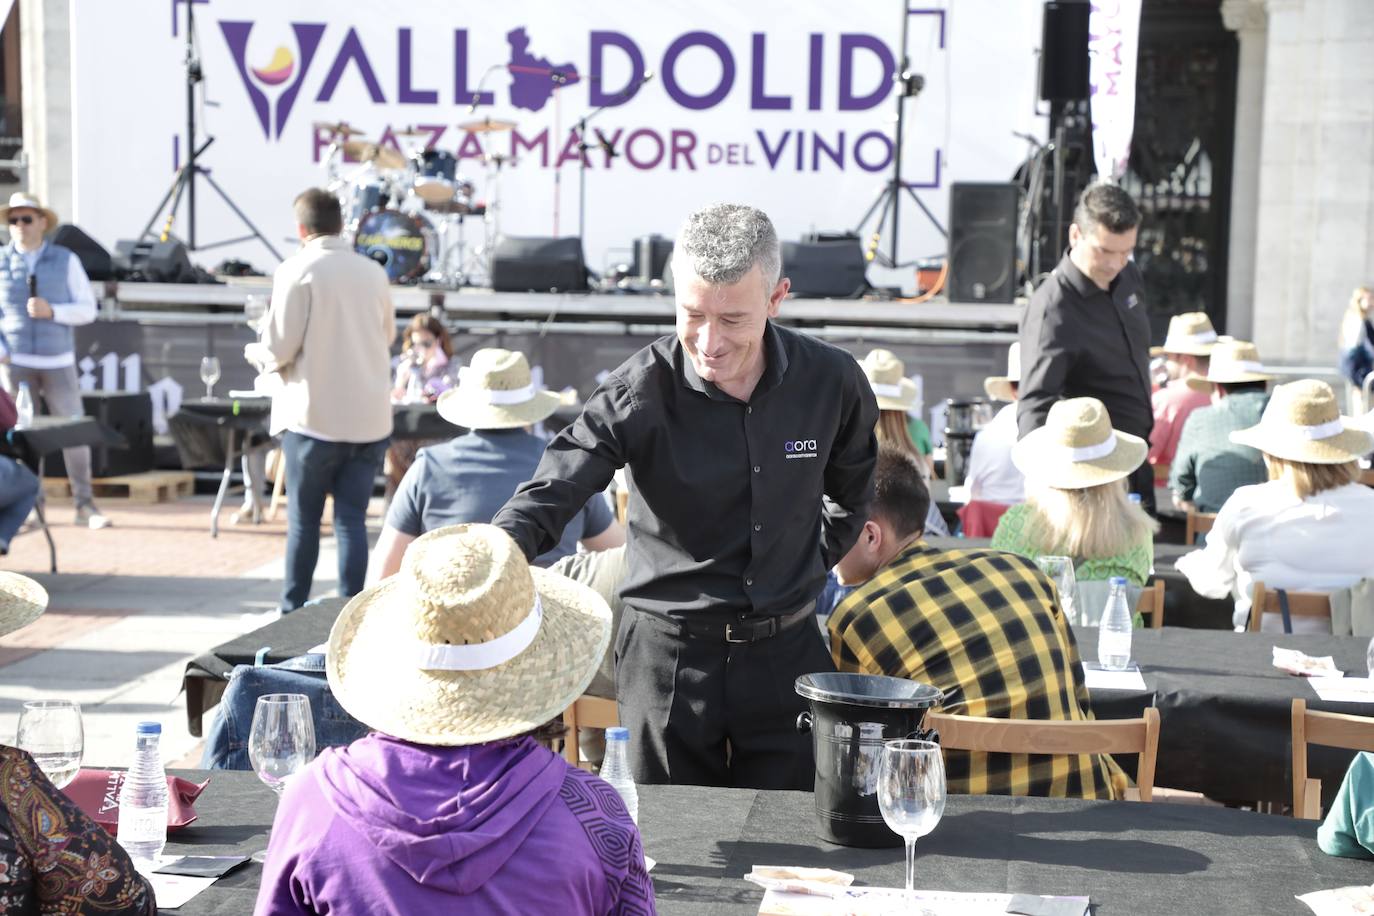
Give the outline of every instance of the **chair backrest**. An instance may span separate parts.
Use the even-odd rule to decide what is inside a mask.
[[[1307,778],[1307,747],[1312,744],[1360,751],[1374,752],[1374,719],[1356,715],[1307,710],[1305,699],[1292,700],[1292,745],[1293,815],[1298,818],[1317,819],[1321,817],[1320,780]]]
[[[1148,620],[1150,628],[1162,628],[1163,624],[1165,601],[1165,583],[1161,578],[1147,586],[1141,591],[1136,611]]]
[[[1359,476],[1359,482],[1364,485],[1374,487],[1374,468],[1361,470]]]
[[[947,748],[989,753],[1072,755],[1134,753],[1139,755],[1138,778],[1139,800],[1151,801],[1158,747],[1159,715],[1155,708],[1148,707],[1139,719],[1110,720],[1058,721],[989,718],[930,712],[925,725],[938,731],[941,745]]]
[[[617,704],[615,700],[587,695],[583,695],[570,706],[563,714],[563,720],[568,732],[564,739],[564,755],[566,760],[574,766],[580,766],[580,753],[578,728],[590,728],[603,729],[619,725]]]
[[[1331,618],[1331,607],[1329,594],[1322,592],[1308,592],[1287,590],[1290,617],[1309,617],[1324,618],[1329,622]],[[1258,632],[1261,628],[1263,613],[1281,613],[1279,590],[1267,588],[1261,581],[1255,581],[1252,590],[1252,602],[1248,624],[1248,630]]]
[[[1211,530],[1217,517],[1217,513],[1203,513],[1190,508],[1186,516],[1185,539],[1185,545],[1193,545],[1198,534],[1206,533]]]

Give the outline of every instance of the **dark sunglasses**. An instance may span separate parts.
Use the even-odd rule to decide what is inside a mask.
[[[31,215],[27,215],[11,216],[7,219],[10,225],[15,225],[20,224],[29,225],[33,223],[35,218]]]

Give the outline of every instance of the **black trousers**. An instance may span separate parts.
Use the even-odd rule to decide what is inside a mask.
[[[777,789],[813,790],[814,770],[811,737],[797,732],[795,719],[807,706],[793,688],[798,675],[835,670],[830,653],[813,616],[772,637],[746,645],[689,637],[668,621],[627,608],[621,622],[615,650],[617,692],[620,722],[629,729],[629,752],[632,772],[637,782]]]

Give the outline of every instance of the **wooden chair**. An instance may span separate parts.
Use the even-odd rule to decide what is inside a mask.
[[[1142,588],[1136,609],[1149,623],[1150,628],[1162,628],[1163,624],[1165,601],[1165,583],[1163,579],[1158,579],[1153,583]]]
[[[564,712],[563,720],[568,732],[564,739],[564,755],[566,760],[574,766],[580,766],[578,727],[603,729],[618,726],[618,708],[615,700],[587,695],[583,695]]]
[[[1293,699],[1292,704],[1292,748],[1293,816],[1297,818],[1321,819],[1321,780],[1307,778],[1307,749],[1310,744],[1354,750],[1374,752],[1374,719],[1357,715],[1307,710],[1305,699]]]
[[[1374,468],[1369,469],[1360,470],[1359,479],[1360,483],[1367,486],[1374,487]]]
[[[1185,545],[1195,545],[1197,535],[1205,533],[1211,530],[1217,517],[1217,513],[1203,513],[1190,508],[1186,515]]]
[[[926,717],[926,727],[938,730],[941,745],[947,748],[981,752],[1021,754],[1052,754],[1057,755],[1134,753],[1139,755],[1137,790],[1130,790],[1127,797],[1149,802],[1152,798],[1158,746],[1159,714],[1155,708],[1148,707],[1139,719],[1067,721],[1018,720],[931,713]]]
[[[1331,616],[1330,596],[1326,593],[1318,592],[1305,592],[1288,590],[1287,593],[1289,605],[1290,617],[1312,617],[1325,618],[1329,624]],[[1251,632],[1257,632],[1261,629],[1262,617],[1265,612],[1274,613],[1281,613],[1278,590],[1266,588],[1262,582],[1253,582],[1252,599],[1248,628]]]

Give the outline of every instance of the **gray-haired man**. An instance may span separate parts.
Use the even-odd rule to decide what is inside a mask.
[[[810,789],[813,777],[810,739],[794,730],[801,704],[792,687],[797,675],[834,668],[814,620],[814,603],[829,569],[850,549],[866,519],[876,452],[877,403],[855,359],[844,351],[773,323],[790,282],[781,276],[778,237],[766,214],[747,206],[713,205],[691,215],[678,234],[672,263],[676,286],[677,334],[657,340],[620,365],[590,398],[580,418],[552,440],[535,474],[494,518],[531,558],[550,548],[585,501],[605,488],[617,468],[627,467],[631,495],[628,507],[628,571],[621,590],[625,611],[615,649],[620,722],[629,727],[632,766],[639,781]]]

